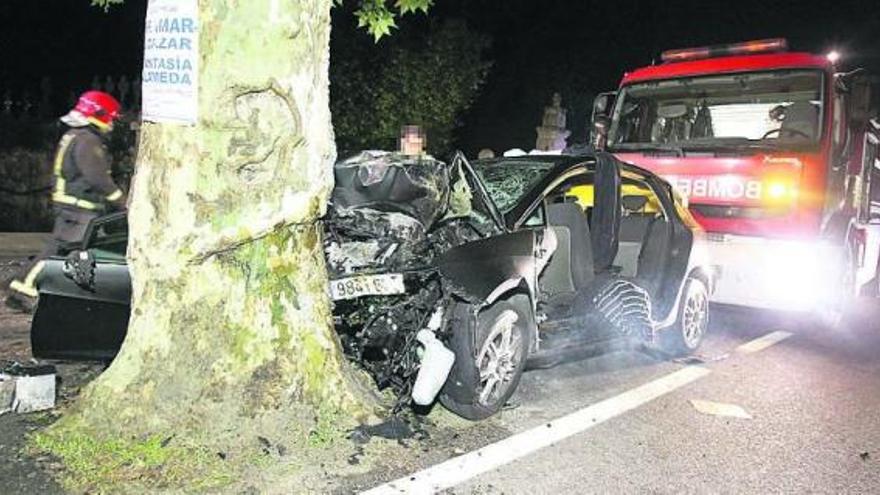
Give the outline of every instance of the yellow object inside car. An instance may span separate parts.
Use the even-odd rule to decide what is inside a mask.
[[[660,211],[659,200],[652,190],[646,186],[630,183],[623,183],[621,190],[622,196],[643,196],[647,198],[646,206],[639,213],[656,213]],[[591,184],[572,186],[567,193],[568,196],[572,196],[576,198],[576,202],[584,209],[590,208],[594,206],[594,186]]]

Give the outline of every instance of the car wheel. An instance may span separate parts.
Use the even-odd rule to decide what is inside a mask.
[[[701,344],[708,330],[709,316],[709,298],[706,283],[696,278],[687,278],[679,305],[677,321],[673,326],[662,332],[660,341],[661,345],[666,352],[679,356],[693,353]]]
[[[526,363],[532,329],[529,300],[526,296],[516,295],[508,299],[497,302],[474,318],[471,313],[473,306],[459,303],[455,311],[458,326],[454,329],[450,345],[456,356],[455,364],[440,396],[440,402],[451,411],[467,419],[474,420],[484,419],[496,413],[506,403],[517,387]]]

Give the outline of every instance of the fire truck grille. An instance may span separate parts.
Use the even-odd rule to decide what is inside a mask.
[[[751,219],[755,220],[773,218],[784,216],[788,214],[791,210],[787,207],[781,208],[772,208],[752,206],[704,205],[706,204],[693,204],[689,207],[701,216],[709,218],[724,218]]]

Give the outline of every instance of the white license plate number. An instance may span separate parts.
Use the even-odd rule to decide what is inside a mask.
[[[388,295],[401,294],[405,292],[405,288],[402,274],[382,274],[378,275],[371,275],[350,277],[342,279],[334,280],[330,281],[330,291],[331,299],[336,300],[350,299],[368,295]]]

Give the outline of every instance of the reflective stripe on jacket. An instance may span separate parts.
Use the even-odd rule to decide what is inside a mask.
[[[105,210],[108,203],[121,204],[124,194],[113,181],[110,174],[111,168],[107,153],[100,136],[88,128],[75,128],[68,131],[60,140],[54,161],[55,188],[52,197],[53,202],[66,206],[95,211]]]

